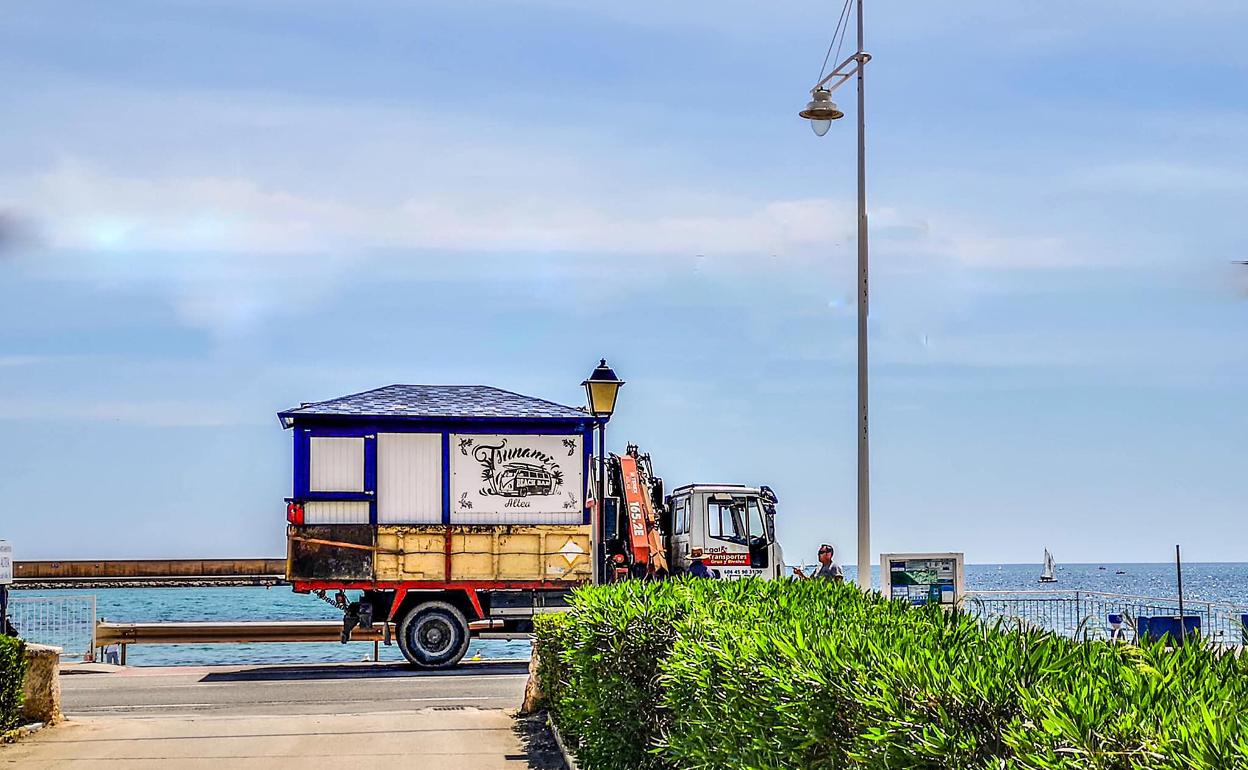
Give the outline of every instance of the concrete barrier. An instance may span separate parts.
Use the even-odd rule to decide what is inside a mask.
[[[59,676],[59,661],[61,648],[29,643],[25,645],[27,668],[23,689],[24,697],[21,714],[28,720],[50,724],[61,721],[61,692]]]

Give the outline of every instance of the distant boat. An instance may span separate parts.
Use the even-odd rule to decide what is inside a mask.
[[[1058,582],[1054,574],[1056,565],[1053,556],[1047,548],[1044,551],[1044,560],[1042,573],[1039,578],[1039,582],[1044,583],[1049,583]]]
[[[1108,569],[1104,566],[1100,566],[1099,565],[1098,570],[1104,571]]]
[[[1127,574],[1126,571],[1122,570],[1118,570],[1114,573],[1118,575],[1123,575]]]

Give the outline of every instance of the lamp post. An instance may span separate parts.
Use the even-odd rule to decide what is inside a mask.
[[[865,128],[864,69],[872,57],[863,50],[863,0],[856,0],[857,50],[811,89],[812,100],[799,114],[810,121],[816,135],[823,136],[828,130],[832,121],[842,118],[844,114],[831,99],[832,93],[852,77],[857,77],[857,200],[858,210],[857,229],[858,251],[857,325],[857,391],[858,399],[857,484],[857,546],[858,584],[864,590],[871,588],[869,464],[868,403],[868,342],[867,333],[868,303],[868,234],[866,200]]]
[[[597,502],[595,520],[591,522],[591,550],[593,554],[593,582],[598,583],[602,559],[600,552],[600,533],[605,505],[606,482],[605,475],[605,427],[614,411],[618,390],[625,384],[607,364],[605,357],[582,384],[586,391],[589,412],[597,418],[598,432],[598,481],[596,495]]]

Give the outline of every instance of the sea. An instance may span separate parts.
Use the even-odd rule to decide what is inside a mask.
[[[51,591],[14,590],[12,598],[95,596],[97,618],[121,622],[267,620],[339,620],[342,613],[313,596],[293,593],[288,586],[271,587],[66,589]],[[1058,564],[1056,584],[1038,585],[1039,564],[975,564],[966,566],[967,591],[1047,589],[1068,591],[1083,590],[1173,599],[1178,593],[1174,564],[1103,564]],[[372,642],[351,642],[345,645],[332,643],[292,643],[176,645],[131,645],[127,652],[127,664],[141,666],[189,666],[372,661],[374,651]],[[1184,599],[1248,606],[1248,563],[1192,563],[1183,565]],[[531,650],[528,641],[472,640],[467,659],[528,659]],[[397,646],[379,646],[379,661],[403,661]],[[849,578],[856,576],[856,567],[848,564],[844,571]],[[879,585],[878,567],[873,567],[875,587]]]

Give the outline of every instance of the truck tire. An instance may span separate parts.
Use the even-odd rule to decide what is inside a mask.
[[[419,668],[433,669],[450,667],[458,663],[467,651],[470,639],[467,620],[460,610],[448,603],[439,601],[430,601],[418,605],[408,612],[399,624],[398,633],[398,643],[401,651],[410,664]]]

